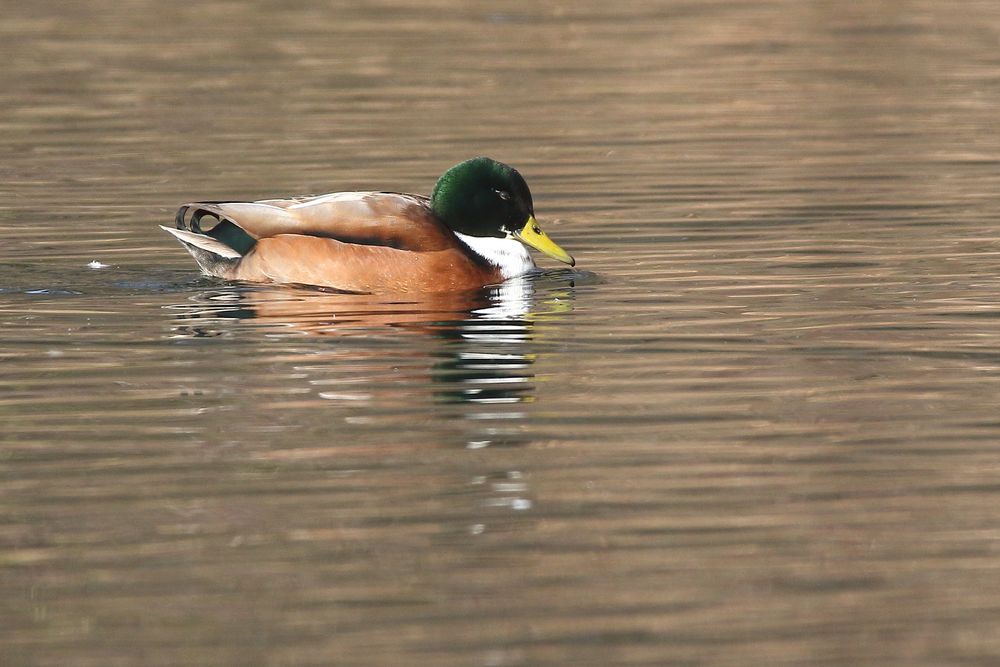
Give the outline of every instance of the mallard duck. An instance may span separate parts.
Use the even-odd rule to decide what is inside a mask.
[[[447,170],[437,182],[430,197],[390,192],[340,192],[311,197],[240,202],[195,202],[182,205],[176,216],[176,229],[160,226],[179,240],[208,275],[242,281],[312,285],[363,293],[407,291],[438,292],[471,290],[526,274],[536,266],[525,245],[573,267],[575,260],[544,233],[535,220],[531,195],[525,180],[514,168],[486,157],[474,157]],[[203,229],[202,222],[206,217],[215,222],[211,229]]]

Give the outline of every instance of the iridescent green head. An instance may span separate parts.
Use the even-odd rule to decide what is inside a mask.
[[[486,157],[477,157],[458,164],[446,171],[435,184],[431,199],[431,207],[434,213],[455,232],[476,237],[515,238],[549,256],[571,265],[575,263],[572,257],[547,237],[535,221],[531,193],[524,179],[514,168]]]

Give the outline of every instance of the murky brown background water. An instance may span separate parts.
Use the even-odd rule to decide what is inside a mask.
[[[997,664],[1000,659],[1000,132],[1000,3],[733,1],[688,2],[106,3],[6,3],[0,25],[0,645],[2,665],[728,665]],[[429,192],[438,173],[458,160],[483,152],[518,166],[530,181],[540,219],[580,264],[468,299],[376,298],[232,285],[200,277],[185,252],[157,228],[187,199],[249,198],[359,188]]]

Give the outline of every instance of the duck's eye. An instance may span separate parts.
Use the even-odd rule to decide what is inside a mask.
[[[510,201],[511,197],[509,192],[503,190],[495,189],[494,191],[502,201]]]

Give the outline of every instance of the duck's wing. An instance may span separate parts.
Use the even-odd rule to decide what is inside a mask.
[[[245,255],[258,239],[284,235],[297,235],[329,238],[350,244],[387,247],[415,251],[432,251],[452,247],[456,242],[453,233],[432,214],[427,198],[414,195],[380,192],[341,192],[312,197],[264,200],[253,202],[196,202],[182,205],[175,220],[178,229],[209,236]],[[202,219],[207,216],[217,221],[209,231],[203,228]]]

